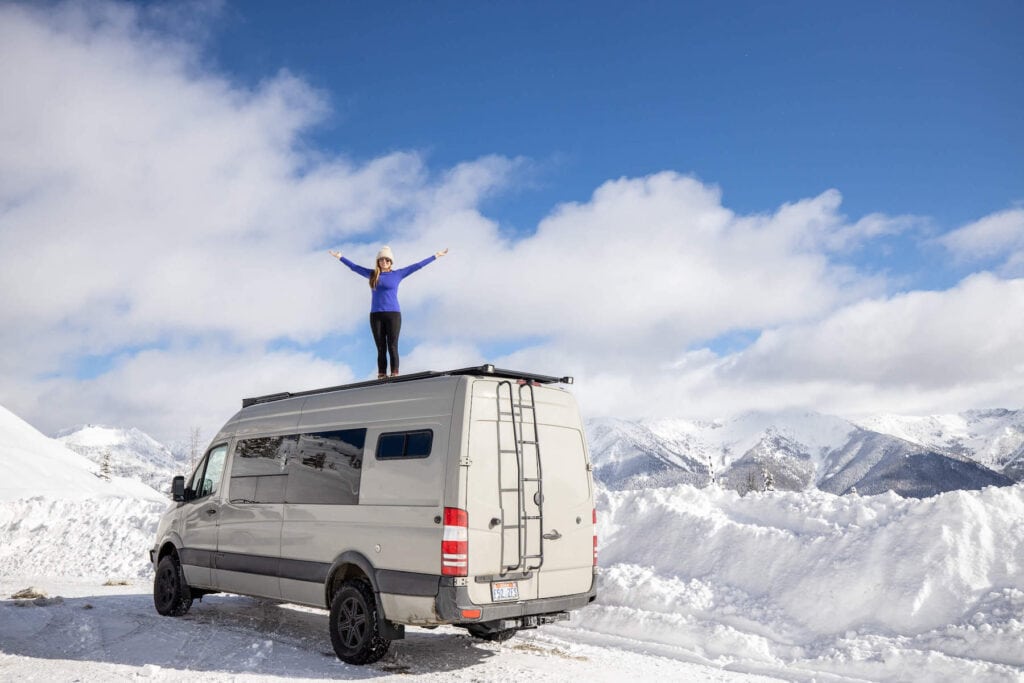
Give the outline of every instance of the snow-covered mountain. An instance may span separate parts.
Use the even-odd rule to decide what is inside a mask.
[[[747,413],[728,420],[705,422],[676,419],[630,421],[602,418],[588,420],[587,429],[597,479],[613,490],[662,486],[679,482],[704,486],[714,478],[721,486],[743,492],[770,488],[797,491],[815,488],[838,494],[857,492],[871,494],[892,490],[904,496],[927,497],[944,491],[1008,485],[1024,477],[1024,411],[978,411],[948,418],[897,418],[890,416],[855,422],[802,410],[776,413]]]
[[[710,464],[701,441],[683,429],[673,435],[655,434],[646,424],[613,419],[591,421],[588,425],[588,437],[597,479],[613,489],[644,488],[684,483],[702,486],[708,482]],[[680,428],[691,423],[679,423]]]
[[[857,424],[865,429],[893,436],[938,452],[965,456],[1014,480],[1024,480],[1024,410],[993,409],[968,411],[958,414],[921,417],[893,415],[880,415],[857,420]]]
[[[0,469],[5,474],[0,481],[0,575],[24,575],[41,572],[51,576],[98,576],[139,575],[146,571],[143,551],[152,540],[157,519],[169,502],[167,498],[137,479],[117,476],[102,477],[99,465],[43,434],[4,408],[0,407]]]
[[[160,491],[169,492],[173,476],[186,473],[188,453],[180,450],[176,453],[136,428],[118,428],[95,425],[86,425],[63,430],[57,436],[57,440],[72,450],[84,456],[101,468],[108,470],[111,475],[136,479]]]

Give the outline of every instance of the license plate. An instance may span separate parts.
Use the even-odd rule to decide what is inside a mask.
[[[513,581],[507,582],[495,582],[491,584],[492,600],[494,602],[514,600],[519,600],[518,582]]]

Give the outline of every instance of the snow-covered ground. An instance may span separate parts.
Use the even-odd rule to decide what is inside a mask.
[[[483,643],[456,628],[410,629],[382,661],[368,667],[347,666],[333,657],[324,612],[229,595],[208,596],[183,618],[158,617],[152,606],[147,550],[166,499],[135,481],[98,479],[95,465],[0,409],[0,465],[8,475],[0,495],[0,680],[186,680],[376,679],[391,680],[620,680],[1024,681],[1024,485],[945,494],[918,500],[893,495],[840,497],[821,492],[748,494],[692,486],[598,493],[601,576],[597,603],[575,614],[570,623],[524,632],[504,644]],[[27,586],[39,587],[49,598],[17,601],[8,597]]]

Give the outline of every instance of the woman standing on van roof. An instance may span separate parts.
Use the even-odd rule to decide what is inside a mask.
[[[390,355],[392,377],[399,375],[399,363],[398,342],[401,326],[401,314],[397,294],[400,282],[409,275],[448,253],[447,248],[419,262],[401,269],[392,270],[393,254],[389,246],[383,246],[377,255],[375,269],[369,269],[352,262],[336,251],[329,251],[330,255],[338,259],[356,273],[369,279],[369,284],[372,291],[370,321],[371,329],[378,352],[378,379],[386,378],[387,367],[387,355]]]

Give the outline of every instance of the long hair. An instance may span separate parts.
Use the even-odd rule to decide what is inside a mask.
[[[380,267],[378,262],[375,266],[374,272],[369,279],[369,285],[371,290],[375,290],[381,273],[382,271]]]

